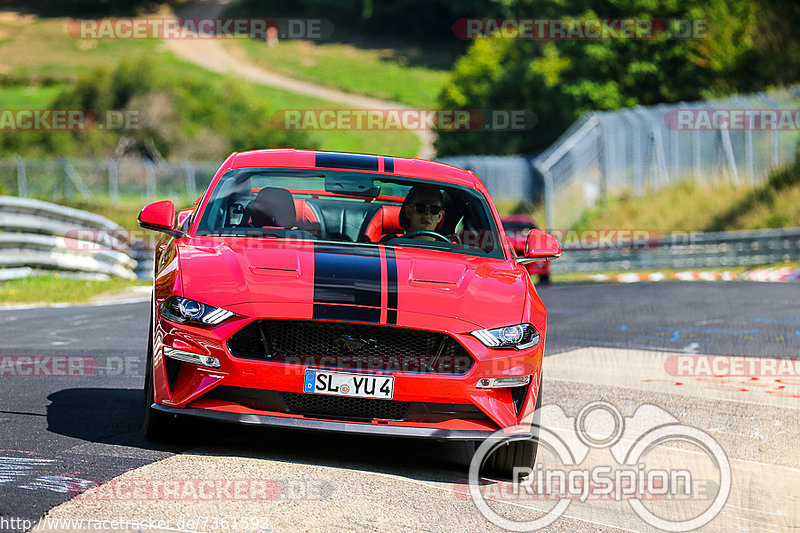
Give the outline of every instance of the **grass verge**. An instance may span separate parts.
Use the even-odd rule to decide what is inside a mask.
[[[72,303],[86,303],[94,297],[102,294],[119,292],[129,287],[149,285],[150,281],[136,281],[120,279],[114,279],[102,281],[73,279],[61,277],[53,274],[46,274],[25,278],[0,282],[0,305]]]
[[[0,12],[0,33],[5,39],[0,45],[0,73],[20,78],[74,81],[78,74],[86,73],[98,67],[112,67],[123,57],[154,53],[160,44],[157,40],[139,39],[84,39],[72,37],[67,31],[67,25],[71,19],[67,18],[40,18],[33,15],[21,15],[14,12]]]
[[[576,229],[650,229],[684,231],[725,231],[791,227],[800,227],[800,159],[795,163],[774,171],[765,182],[755,187],[725,185],[703,186],[686,182],[638,197],[625,194],[610,199],[604,204],[586,211],[576,225]]]

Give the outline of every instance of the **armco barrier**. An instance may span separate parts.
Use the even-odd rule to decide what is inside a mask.
[[[0,196],[0,280],[29,276],[31,268],[83,273],[87,274],[133,278],[137,264],[125,230],[112,221],[99,215],[42,201],[18,197]]]
[[[718,268],[738,266],[753,266],[800,260],[800,228],[781,229],[704,233],[683,233],[651,241],[645,246],[622,248],[571,248],[565,243],[562,256],[552,263],[552,273],[619,271],[665,269]]]
[[[37,200],[0,195],[0,280],[31,275],[33,269],[45,269],[130,278],[152,276],[152,250],[133,250],[127,232],[115,223],[102,216]],[[560,259],[552,263],[552,273],[678,269],[721,268],[739,266],[753,266],[800,260],[800,228],[710,233],[687,233],[673,234],[625,248],[593,248],[583,241],[580,248],[572,246],[567,235],[563,244],[564,252]]]

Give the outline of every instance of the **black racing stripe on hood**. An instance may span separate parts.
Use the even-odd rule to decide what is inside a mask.
[[[315,253],[335,254],[368,257],[380,257],[380,251],[378,247],[373,245],[355,244],[348,242],[342,242],[328,241],[326,242],[314,242],[314,249]]]
[[[342,247],[315,244],[314,293],[313,318],[326,319],[356,320],[379,323],[380,319],[381,288],[381,259],[377,248],[371,250],[365,246],[363,250],[355,250],[351,247],[348,254]],[[349,306],[369,306],[370,309],[351,307]]]
[[[397,285],[397,264],[395,252],[393,248],[387,247],[385,249],[387,265],[387,316],[386,323],[392,325],[397,323],[397,304],[398,300]]]
[[[394,171],[394,164],[393,157],[385,156],[384,159],[384,171],[387,173],[393,173]]]
[[[379,323],[381,310],[378,308],[370,308],[345,305],[323,304],[314,304],[313,319],[324,320],[347,321],[360,322]]]
[[[316,151],[315,166],[317,167],[368,170],[377,171],[379,166],[379,161],[378,156],[363,154],[354,154],[331,152],[326,152]]]

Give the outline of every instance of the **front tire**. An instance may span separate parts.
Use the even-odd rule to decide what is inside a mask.
[[[514,479],[514,468],[522,468],[532,470],[534,466],[538,448],[538,439],[526,439],[524,440],[516,440],[502,444],[487,458],[481,470],[481,476],[495,479],[508,480]]]
[[[171,416],[158,411],[152,407],[154,401],[153,364],[153,319],[151,310],[151,316],[149,332],[148,347],[144,392],[144,418],[143,427],[145,438],[151,442],[164,442],[169,441],[173,434],[170,426]]]
[[[514,468],[523,468],[533,470],[536,460],[539,442],[540,422],[540,412],[542,391],[540,379],[534,415],[531,428],[532,438],[528,439],[508,441],[501,445],[490,455],[486,458],[480,470],[482,477],[486,477],[505,480],[514,479]]]

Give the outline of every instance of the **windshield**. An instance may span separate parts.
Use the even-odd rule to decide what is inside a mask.
[[[384,244],[388,246],[411,246],[438,249],[458,253],[502,258],[503,254],[497,230],[486,199],[474,189],[435,181],[358,172],[285,169],[236,169],[223,175],[214,190],[198,224],[197,236],[248,237]],[[407,216],[403,217],[402,211],[414,218],[416,213],[430,224],[425,231],[415,231]],[[426,190],[416,201],[413,190]],[[411,190],[412,196],[404,209],[403,203]]]

